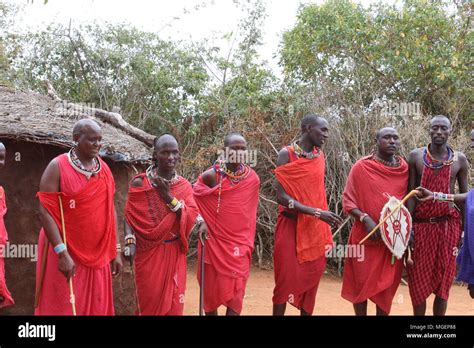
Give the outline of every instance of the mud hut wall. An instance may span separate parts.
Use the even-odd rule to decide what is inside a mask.
[[[39,189],[39,183],[43,172],[49,162],[58,155],[65,152],[65,149],[55,146],[26,142],[0,139],[5,145],[7,149],[6,165],[0,172],[0,184],[5,188],[8,211],[5,217],[5,222],[9,237],[9,245],[14,246],[32,247],[36,245],[41,226],[39,216],[38,201],[35,196]],[[8,286],[16,303],[12,306],[0,310],[0,315],[12,314],[17,315],[32,315],[35,289],[36,261],[28,258],[19,258],[10,256],[5,259],[6,278]],[[118,221],[119,233],[123,237],[123,214],[128,188],[128,183],[133,173],[124,163],[105,160],[110,167],[116,183],[115,203]],[[117,314],[131,313],[133,297],[133,292],[129,291],[133,284],[130,275],[130,269],[126,267],[124,276],[114,280],[114,298],[121,297],[116,303],[116,310]]]

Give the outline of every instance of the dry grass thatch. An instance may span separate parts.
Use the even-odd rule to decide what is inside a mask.
[[[57,146],[67,149],[73,145],[72,136],[73,125],[78,120],[84,118],[91,118],[98,122],[102,128],[103,134],[103,141],[101,156],[108,157],[114,161],[136,163],[150,160],[153,136],[133,127],[128,124],[117,114],[94,108],[90,106],[70,103],[36,93],[28,93],[16,91],[10,88],[0,86],[0,139],[10,139]]]

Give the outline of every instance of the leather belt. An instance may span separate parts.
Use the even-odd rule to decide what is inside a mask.
[[[444,215],[444,216],[433,217],[429,218],[415,218],[414,221],[416,223],[430,223],[432,224],[440,222],[449,220],[449,216],[448,215]]]

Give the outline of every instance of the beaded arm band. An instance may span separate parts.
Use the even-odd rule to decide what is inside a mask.
[[[125,245],[127,246],[132,244],[136,244],[136,238],[134,234],[127,234],[125,237]]]
[[[433,192],[433,201],[446,202],[454,202],[454,195],[452,194],[447,194],[439,192]]]

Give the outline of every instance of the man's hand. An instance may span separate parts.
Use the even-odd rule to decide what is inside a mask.
[[[363,220],[363,222],[366,232],[369,233],[374,229],[377,225],[370,216],[366,216]],[[374,234],[371,235],[370,240],[374,241],[378,241],[381,240],[380,231],[381,230],[377,230]]]
[[[169,183],[163,179],[159,177],[153,180],[154,187],[155,187],[160,195],[163,199],[168,204],[172,201],[172,197],[170,195]]]
[[[329,211],[321,211],[320,219],[328,224],[333,228],[337,227],[342,224],[343,220],[341,217],[334,213]]]
[[[74,275],[76,270],[76,266],[73,260],[69,254],[67,250],[63,251],[64,252],[59,253],[58,260],[58,269],[66,278],[68,282]]]
[[[209,239],[208,230],[207,224],[203,221],[198,228],[198,236],[200,241],[203,240],[203,241]]]
[[[117,253],[117,255],[115,259],[111,262],[111,266],[112,274],[115,278],[116,277],[120,274],[123,267],[123,262],[121,257],[121,253]]]
[[[415,189],[419,192],[416,194],[416,198],[421,201],[425,202],[426,201],[433,201],[434,197],[433,192],[427,189],[422,187],[419,187]]]

